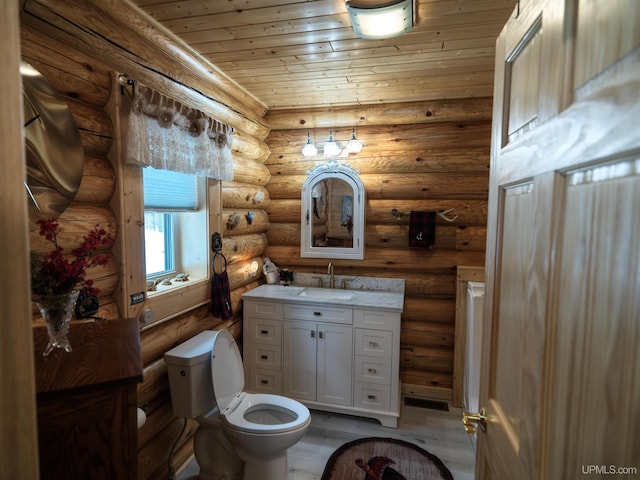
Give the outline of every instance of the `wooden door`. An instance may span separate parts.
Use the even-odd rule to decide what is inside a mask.
[[[317,398],[318,402],[342,405],[352,405],[353,377],[353,329],[350,325],[346,326],[335,324],[318,324],[318,359]]]
[[[315,322],[305,322],[285,321],[283,332],[283,395],[301,400],[308,400],[312,401],[316,399],[316,376],[317,354],[316,350],[317,326]]]
[[[523,2],[506,25],[497,43],[484,321],[481,403],[486,409],[486,430],[478,436],[477,479],[525,479],[598,478],[612,473],[639,473],[640,439],[634,430],[640,420],[640,234],[640,61],[639,4],[631,0]]]

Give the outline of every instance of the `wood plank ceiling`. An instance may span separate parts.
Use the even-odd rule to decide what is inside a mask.
[[[366,40],[356,37],[350,23],[344,0],[132,0],[143,10],[226,73],[262,102],[269,110],[420,101],[437,99],[491,96],[493,92],[494,47],[496,38],[515,6],[517,0],[417,0],[416,24],[410,33],[386,40]]]

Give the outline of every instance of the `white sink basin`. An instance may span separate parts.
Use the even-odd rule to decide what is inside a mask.
[[[281,285],[268,285],[267,288],[269,288],[272,293],[276,293],[280,295],[295,296],[299,295],[304,289],[304,287],[297,287]]]
[[[345,300],[349,300],[353,298],[353,293],[348,291],[332,289],[311,288],[307,288],[297,296],[303,297],[323,299]]]

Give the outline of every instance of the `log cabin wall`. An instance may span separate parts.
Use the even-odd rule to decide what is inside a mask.
[[[23,57],[41,72],[65,98],[80,130],[85,151],[85,168],[80,190],[71,205],[59,219],[61,244],[68,253],[95,224],[107,226],[117,239],[108,253],[112,259],[106,266],[93,269],[87,275],[101,291],[99,316],[107,321],[122,317],[140,317],[148,302],[132,306],[128,300],[131,294],[144,290],[144,268],[129,241],[143,225],[135,211],[128,209],[127,198],[141,193],[125,190],[133,184],[131,169],[122,163],[122,95],[116,83],[117,74],[123,72],[202,110],[234,127],[232,146],[234,161],[234,182],[209,181],[210,229],[223,233],[223,254],[227,257],[234,317],[224,323],[210,314],[209,289],[200,289],[205,298],[180,312],[169,314],[160,308],[151,324],[139,323],[145,380],[138,387],[137,406],[144,407],[148,420],[138,432],[138,479],[167,479],[167,460],[171,447],[185,427],[175,447],[172,464],[177,468],[186,462],[193,453],[193,437],[197,424],[190,420],[185,424],[173,415],[166,369],[162,356],[165,351],[203,330],[227,328],[238,340],[242,333],[241,294],[259,284],[262,273],[262,260],[267,244],[266,232],[270,224],[266,212],[270,197],[265,187],[270,174],[264,163],[270,152],[264,140],[269,130],[262,118],[266,109],[209,65],[185,51],[180,56],[181,46],[155,29],[150,20],[139,16],[127,3],[83,0],[44,4],[36,0],[24,2],[21,19],[21,45]],[[33,231],[30,236],[32,249],[46,252],[50,247]],[[230,226],[229,217],[240,216],[239,224]],[[253,212],[253,223],[247,221],[248,211]],[[34,308],[34,319],[39,322],[39,315]]]
[[[455,328],[456,266],[484,266],[486,231],[492,98],[477,98],[391,105],[346,107],[306,110],[272,110],[266,116],[272,131],[266,140],[271,152],[266,164],[271,173],[271,180],[266,185],[271,201],[267,211],[271,225],[267,233],[269,244],[266,254],[281,268],[288,268],[296,272],[326,273],[327,260],[300,257],[300,192],[307,172],[324,159],[321,155],[306,158],[301,155],[308,131],[318,147],[327,139],[331,128],[335,141],[344,146],[350,138],[353,125],[364,148],[360,153],[338,159],[358,170],[366,189],[366,224],[364,260],[333,260],[336,274],[404,278],[407,284],[401,330],[401,377],[403,392],[418,396],[452,400]],[[450,223],[437,216],[435,245],[429,250],[418,250],[407,247],[410,211],[450,211],[447,216],[458,217]]]

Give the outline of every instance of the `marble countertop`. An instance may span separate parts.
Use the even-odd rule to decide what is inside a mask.
[[[264,284],[242,295],[243,298],[252,299],[261,299],[291,303],[309,304],[369,308],[373,308],[400,312],[403,310],[404,296],[403,292],[387,291],[357,290],[321,288],[301,286],[289,286]]]

